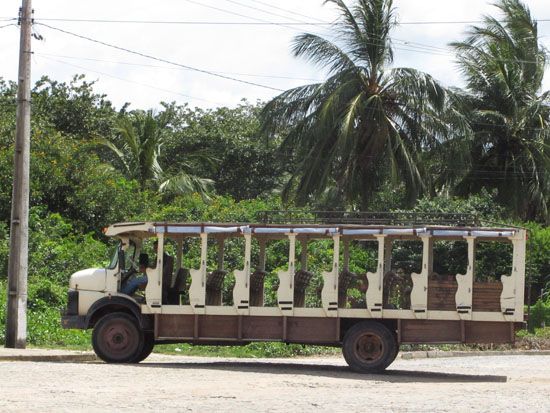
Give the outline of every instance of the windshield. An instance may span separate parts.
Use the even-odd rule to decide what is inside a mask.
[[[118,254],[121,244],[121,242],[120,242],[113,248],[112,257],[110,263],[107,268],[110,269],[115,269],[118,264],[118,260],[119,252]]]
[[[133,267],[137,269],[137,266],[135,262],[136,244],[132,241],[130,241],[130,243],[124,254],[125,260],[124,270],[128,270]]]
[[[122,246],[122,242],[119,242],[116,246],[113,251],[111,260],[108,269],[115,269],[119,263],[119,257],[122,252],[124,259],[124,265],[123,269],[126,270],[136,266],[135,264],[135,260],[136,246],[134,242],[130,240],[130,244],[126,250],[127,251],[121,251]]]

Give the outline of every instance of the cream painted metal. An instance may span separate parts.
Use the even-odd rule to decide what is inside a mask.
[[[476,237],[468,235],[463,237],[466,239],[468,247],[468,260],[467,269],[465,274],[457,274],[456,278],[458,286],[457,291],[455,296],[457,312],[459,314],[459,318],[465,320],[472,320],[473,289],[474,275],[475,251],[475,243]]]
[[[244,268],[241,270],[234,270],[235,280],[235,286],[233,290],[233,302],[237,309],[237,313],[241,315],[249,315],[250,291],[251,259],[252,234],[248,232],[244,234],[245,243],[244,262]]]
[[[336,234],[332,236],[333,242],[333,265],[331,271],[322,271],[323,283],[323,287],[321,295],[322,301],[322,306],[327,317],[337,317],[338,313],[338,286],[339,264],[340,251],[339,247],[340,239],[340,235]]]
[[[411,275],[413,286],[410,298],[411,304],[411,308],[416,318],[425,319],[428,317],[428,277],[432,270],[433,260],[433,238],[426,233],[422,233],[420,237],[423,243],[423,248],[422,269],[420,273],[412,273]]]
[[[518,233],[510,237],[513,247],[512,272],[510,276],[504,275],[500,278],[503,285],[503,290],[501,296],[501,308],[502,312],[509,321],[513,321],[517,320],[519,316],[523,317],[523,293],[525,285],[525,260],[526,252],[525,231],[519,231]]]
[[[201,248],[200,267],[197,269],[190,269],[191,279],[191,284],[189,290],[190,305],[195,314],[205,314],[206,285],[207,267],[207,257],[208,237],[207,233],[200,233],[201,243]]]
[[[277,303],[281,313],[285,316],[293,316],[294,292],[295,255],[296,237],[297,234],[288,232],[286,234],[289,240],[288,268],[286,271],[282,270],[278,272],[279,284],[277,291]]]
[[[376,272],[367,272],[368,287],[366,293],[366,306],[370,313],[375,317],[383,317],[383,281],[386,270],[390,268],[392,264],[388,264],[388,258],[391,259],[391,248],[388,253],[388,249],[391,245],[385,235],[379,235],[375,235],[378,242],[378,263]]]
[[[157,255],[155,268],[147,268],[146,271],[148,282],[145,290],[145,294],[147,298],[145,306],[146,305],[150,313],[161,313],[162,303],[162,276],[163,260],[164,234],[162,233],[157,234],[158,244]]]

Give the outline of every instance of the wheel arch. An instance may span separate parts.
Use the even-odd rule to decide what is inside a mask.
[[[150,316],[142,314],[139,305],[135,302],[127,298],[119,296],[108,296],[100,299],[93,304],[88,311],[85,322],[86,328],[93,328],[99,319],[101,319],[104,315],[117,312],[127,313],[135,318],[140,328],[144,330],[151,330],[153,325],[152,319]]]
[[[397,320],[393,319],[383,319],[361,318],[340,318],[340,341],[342,342],[348,330],[352,327],[357,324],[365,321],[369,321],[376,322],[388,328],[397,341],[398,333],[397,334],[398,325]]]

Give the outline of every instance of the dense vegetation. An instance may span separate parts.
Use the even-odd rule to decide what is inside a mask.
[[[175,103],[161,103],[158,111],[114,107],[106,96],[94,93],[94,84],[77,75],[67,84],[44,77],[32,90],[31,205],[29,259],[29,342],[40,345],[79,345],[90,343],[87,333],[60,330],[58,310],[64,306],[68,279],[75,270],[105,264],[112,249],[109,241],[102,236],[101,228],[113,222],[135,220],[214,221],[254,221],[258,211],[283,208],[452,212],[470,212],[486,219],[524,225],[530,228],[528,270],[534,298],[541,296],[532,313],[533,324],[550,323],[550,296],[541,297],[550,287],[550,145],[550,92],[541,90],[547,55],[537,38],[537,26],[524,5],[516,0],[500,0],[498,18],[486,17],[483,24],[472,28],[466,38],[453,44],[467,86],[463,89],[443,87],[429,75],[410,68],[392,68],[391,30],[395,23],[391,0],[357,0],[351,9],[341,0],[328,0],[339,8],[342,17],[333,27],[338,36],[331,40],[307,34],[296,37],[294,53],[328,69],[329,75],[324,82],[289,90],[266,104],[243,102],[235,108],[195,109]],[[0,343],[4,334],[7,264],[15,115],[16,83],[0,80]],[[373,263],[369,249],[353,248],[351,269],[362,272]],[[268,251],[269,266],[274,269],[284,265],[284,250],[275,243]],[[312,246],[319,258],[310,264],[315,271],[323,267],[331,254],[320,244]],[[480,265],[499,264],[500,251],[488,251]],[[256,346],[259,353],[284,351],[277,347]],[[453,246],[441,245],[437,253],[451,255]],[[447,259],[447,271],[457,270],[451,258]],[[403,255],[413,256],[415,251],[403,246]],[[235,252],[232,263],[236,265],[239,258]]]

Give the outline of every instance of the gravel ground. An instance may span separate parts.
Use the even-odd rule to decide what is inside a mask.
[[[550,412],[550,356],[504,356],[398,360],[383,375],[361,375],[350,372],[341,358],[273,359],[225,359],[154,355],[139,365],[109,365],[100,363],[0,362],[0,411],[93,411],[194,411],[207,412],[230,411],[267,411],[288,412],[312,410],[339,412],[392,411],[406,412],[427,411],[488,411],[523,411]]]

